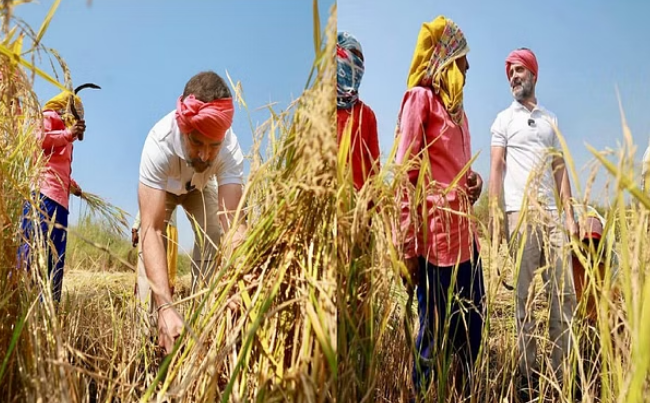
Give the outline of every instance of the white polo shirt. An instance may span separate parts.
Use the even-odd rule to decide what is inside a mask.
[[[556,186],[552,171],[552,151],[561,152],[561,147],[554,128],[557,128],[557,119],[555,115],[538,104],[532,112],[515,100],[509,107],[498,114],[491,128],[491,147],[505,147],[505,164],[503,186],[506,212],[521,211],[524,195],[527,191],[529,199],[533,198],[549,210],[557,210],[555,198]]]
[[[243,184],[243,155],[236,136],[231,129],[228,130],[216,160],[204,173],[197,173],[187,164],[181,141],[181,134],[175,118],[175,111],[172,111],[158,122],[151,130],[146,138],[141,158],[139,181],[145,185],[157,189],[163,190],[176,195],[184,195],[195,188],[201,190],[211,181],[216,180],[217,186],[228,184]]]

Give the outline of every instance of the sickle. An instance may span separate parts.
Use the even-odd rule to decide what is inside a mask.
[[[74,117],[77,121],[81,120],[79,115],[75,107],[74,96],[71,96],[70,105],[71,112]],[[84,134],[82,132],[78,137],[79,142],[80,141],[83,141]]]
[[[77,87],[74,91],[75,96],[79,91],[80,91],[86,88],[99,89],[101,89],[101,87],[95,84],[91,83],[86,83]],[[75,119],[77,120],[81,120],[79,115],[75,107],[74,96],[71,96],[71,103],[70,101],[71,108],[71,112]],[[83,133],[78,137],[79,141],[83,141]]]
[[[101,87],[93,83],[86,83],[77,87],[74,91],[75,95],[80,91],[86,88],[99,89],[101,89]]]

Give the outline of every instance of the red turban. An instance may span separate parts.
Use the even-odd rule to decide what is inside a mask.
[[[179,128],[183,134],[188,134],[195,130],[207,137],[217,141],[221,141],[232,124],[234,109],[232,98],[228,98],[220,99],[205,103],[196,99],[194,95],[190,95],[183,99],[180,97],[177,103],[176,118]]]
[[[538,65],[536,57],[533,52],[528,49],[519,49],[510,53],[506,59],[505,68],[506,66],[506,74],[509,80],[510,76],[510,69],[511,65],[515,64],[519,64],[524,66],[527,70],[531,71],[534,76],[538,78]]]

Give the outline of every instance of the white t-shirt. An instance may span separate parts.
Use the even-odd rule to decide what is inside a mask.
[[[549,210],[557,210],[555,195],[557,189],[552,172],[552,158],[551,151],[561,152],[561,147],[554,127],[557,127],[557,117],[553,114],[538,104],[531,112],[515,100],[509,107],[498,114],[491,128],[491,147],[505,147],[505,164],[503,186],[506,212],[521,211],[526,190],[529,199],[533,198]],[[532,207],[530,201],[528,205]]]
[[[186,162],[181,141],[181,134],[175,118],[175,111],[172,111],[158,122],[151,130],[146,138],[141,158],[139,179],[141,183],[152,188],[163,190],[176,195],[184,195],[195,188],[201,190],[211,181],[216,180],[217,186],[228,184],[243,184],[243,155],[236,136],[230,128],[227,132],[216,160],[204,173],[197,173]]]

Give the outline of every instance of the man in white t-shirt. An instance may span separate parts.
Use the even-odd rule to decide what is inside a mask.
[[[512,52],[506,60],[506,72],[515,102],[498,114],[491,128],[491,169],[489,187],[492,247],[497,249],[500,242],[500,209],[505,207],[505,227],[513,258],[523,249],[521,260],[515,262],[518,267],[515,307],[520,369],[524,389],[529,391],[536,388],[538,366],[536,361],[535,324],[533,315],[534,277],[539,268],[545,268],[542,274],[550,304],[549,334],[553,347],[551,357],[553,368],[559,377],[563,360],[569,352],[570,328],[576,303],[567,233],[562,228],[562,215],[568,235],[576,236],[578,232],[571,203],[571,187],[557,133],[557,119],[555,115],[538,104],[535,93],[538,71],[537,59],[531,50],[523,48]],[[558,195],[562,204],[555,202]]]
[[[233,224],[237,227],[230,244],[235,246],[242,241],[246,228],[244,220],[234,224],[235,212],[243,195],[243,156],[237,139],[231,128],[234,112],[234,107],[230,90],[224,80],[216,73],[208,71],[196,74],[187,82],[183,94],[177,101],[176,109],[157,122],[147,136],[141,158],[138,194],[141,219],[140,236],[146,273],[152,289],[157,310],[158,344],[169,353],[183,326],[182,319],[171,304],[172,298],[170,291],[164,238],[165,224],[177,206],[182,206],[192,224],[195,238],[192,260],[192,290],[208,281],[215,263],[214,258],[222,236]]]

